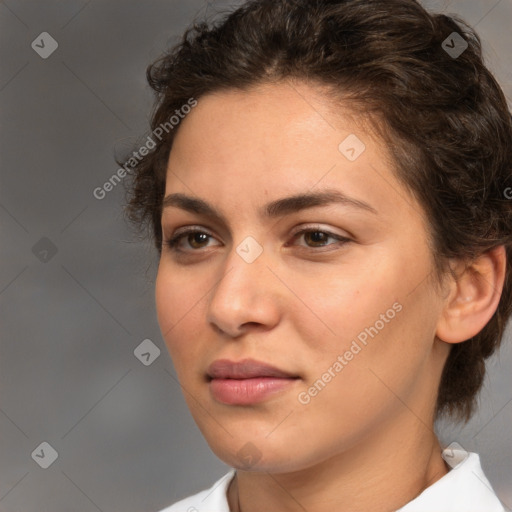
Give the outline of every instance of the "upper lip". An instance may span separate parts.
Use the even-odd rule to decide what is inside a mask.
[[[260,377],[291,378],[298,377],[268,364],[251,359],[245,359],[237,362],[225,359],[215,360],[208,368],[207,372],[209,379],[244,379]]]

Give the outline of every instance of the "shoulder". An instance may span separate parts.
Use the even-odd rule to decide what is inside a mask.
[[[161,512],[230,512],[227,500],[226,492],[230,483],[234,476],[236,470],[232,469],[225,475],[214,483],[210,488],[188,497],[160,511]]]
[[[478,454],[458,449],[448,449],[443,452],[446,461],[450,460],[451,471],[431,486],[426,489],[416,498],[396,512],[430,512],[434,510],[442,510],[446,512],[505,512],[505,509],[494,492],[491,485],[483,472]]]

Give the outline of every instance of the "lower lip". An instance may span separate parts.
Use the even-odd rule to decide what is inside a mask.
[[[268,398],[268,397],[285,389],[294,383],[297,379],[291,378],[257,377],[258,378],[240,379],[212,379],[209,384],[211,393],[215,400],[226,404],[235,405],[246,405],[261,402]]]

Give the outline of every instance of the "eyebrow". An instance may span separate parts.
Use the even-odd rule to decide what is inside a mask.
[[[297,194],[272,201],[263,207],[260,213],[261,216],[270,219],[292,214],[306,209],[321,206],[327,206],[333,204],[337,204],[373,213],[378,214],[377,210],[367,203],[363,201],[350,197],[337,190],[326,190],[313,193],[312,192]],[[226,220],[223,214],[207,202],[201,199],[180,193],[174,193],[166,196],[163,200],[162,204],[163,208],[174,207],[182,209],[195,214],[207,216],[226,224]]]

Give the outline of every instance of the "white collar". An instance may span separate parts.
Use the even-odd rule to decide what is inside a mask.
[[[506,512],[496,496],[481,467],[479,456],[475,453],[470,453],[457,449],[447,449],[442,452],[444,457],[450,456],[452,470],[425,490],[418,496],[396,512]],[[227,490],[236,470],[232,469],[208,489],[187,498],[160,512],[230,512],[227,499]]]

